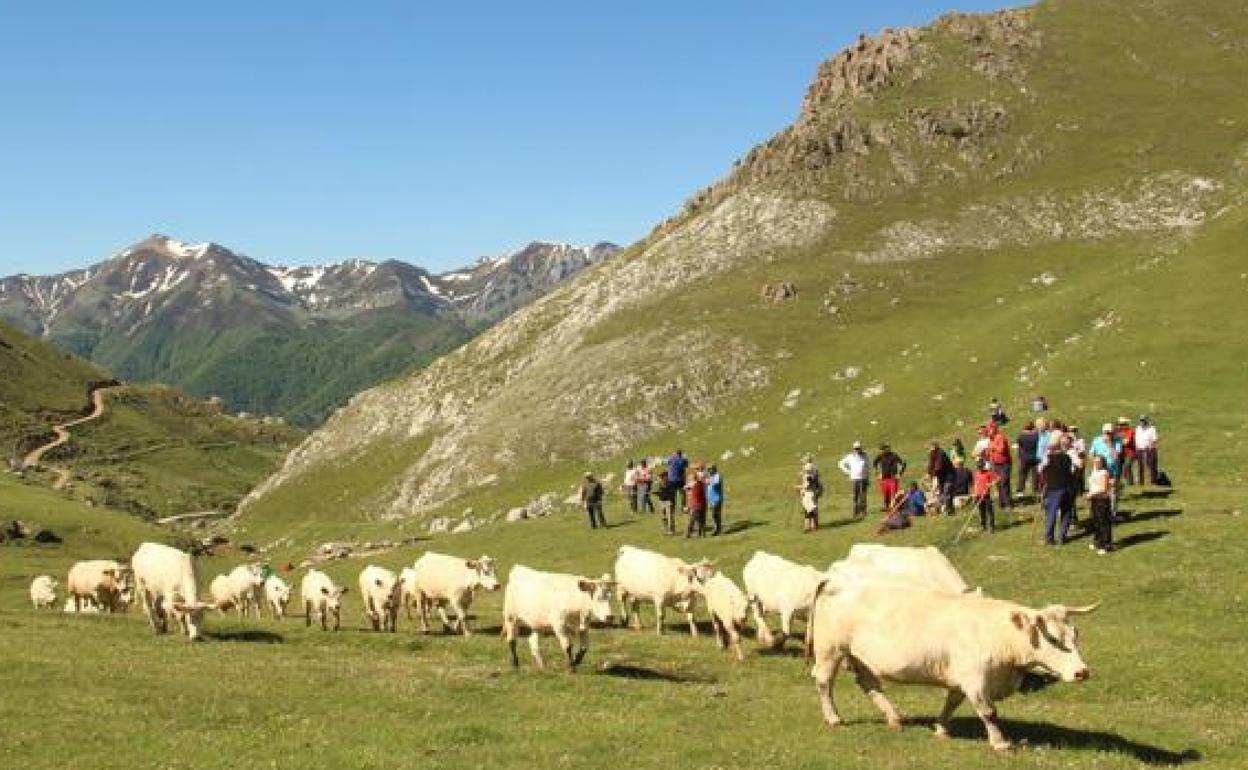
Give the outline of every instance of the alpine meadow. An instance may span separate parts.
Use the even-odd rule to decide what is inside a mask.
[[[617,251],[606,245],[550,279],[508,290],[505,310],[468,318],[424,297],[420,317],[366,330],[270,327],[178,351],[178,335],[157,323],[130,337],[118,325],[107,344],[195,369],[196,383],[275,393],[302,365],[322,367],[333,393],[302,384],[273,399],[310,430],[264,415],[230,415],[216,402],[153,382],[120,382],[85,349],[47,331],[0,324],[0,435],[13,459],[0,481],[0,766],[16,768],[948,768],[1248,767],[1248,623],[1244,523],[1248,361],[1248,8],[1236,0],[1046,0],[988,14],[949,13],[924,26],[869,33],[820,64],[805,94],[793,93],[794,122],[735,161],[639,241]],[[816,656],[830,629],[861,634],[868,621],[799,612],[787,644],[763,645],[752,614],[743,629],[743,662],[719,647],[702,577],[691,577],[696,638],[676,606],[656,635],[653,604],[642,601],[640,629],[623,627],[617,595],[612,621],[588,623],[588,651],[573,672],[551,633],[542,632],[543,670],[522,643],[513,667],[505,636],[534,621],[515,607],[561,601],[552,587],[525,598],[508,578],[516,564],[621,589],[616,553],[626,544],[711,568],[737,582],[757,550],[816,568],[823,587],[806,603],[820,613],[854,592],[823,583],[856,544],[939,548],[971,590],[943,600],[978,607],[1068,608],[1078,636],[1064,637],[1028,613],[1001,616],[1006,630],[1032,617],[1030,648],[1055,647],[1087,664],[1077,677],[1031,665],[1018,692],[982,708],[972,692],[937,738],[944,689],[880,674],[901,725],[882,715],[868,653],[849,643],[832,692],[844,723],[828,726],[803,643],[809,622]],[[850,482],[836,467],[856,440],[872,455],[886,443],[909,463],[903,480],[921,481],[930,442],[973,441],[999,398],[1013,439],[1043,394],[1049,415],[1093,438],[1122,417],[1157,426],[1162,484],[1118,486],[1112,548],[1099,555],[1082,523],[1059,548],[1044,545],[1044,507],[1031,491],[996,509],[994,533],[966,506],[881,527],[881,493],[870,483],[866,517],[853,516]],[[142,542],[165,543],[194,556],[205,639],[153,632],[142,570],[128,612],[63,612],[71,565],[89,559],[128,561]],[[465,557],[470,571],[492,556],[503,590],[479,590],[467,611],[472,632],[398,608],[396,633],[372,631],[357,576],[370,564],[401,574],[427,551]],[[713,464],[724,481],[723,535],[691,538],[664,534],[659,514],[633,512],[622,488],[629,462],[666,459],[679,446],[694,468]],[[290,583],[288,616],[244,616],[217,599],[214,578],[247,563]],[[346,589],[337,632],[306,616],[301,582],[312,568]],[[952,645],[900,610],[886,619],[896,644]],[[818,531],[803,533],[801,490],[815,466],[822,486]],[[32,610],[31,580],[45,574],[59,582],[53,607]],[[581,499],[600,481],[607,527],[591,528]],[[946,674],[971,643],[942,659],[905,662]],[[394,338],[421,337],[410,362],[395,356]],[[179,595],[169,615],[188,619],[198,598]],[[315,424],[346,392],[385,377]],[[989,747],[993,724],[1014,744],[1006,751]],[[230,370],[217,370],[210,351],[229,350]],[[175,368],[149,365],[142,377],[164,377]]]

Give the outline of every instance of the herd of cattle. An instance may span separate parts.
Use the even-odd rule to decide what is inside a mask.
[[[653,603],[657,633],[662,633],[665,608],[683,611],[693,637],[699,635],[693,612],[699,600],[706,605],[720,645],[744,660],[741,637],[751,612],[761,644],[781,648],[792,634],[793,617],[806,617],[805,653],[814,660],[812,671],[825,720],[833,727],[842,723],[832,696],[833,681],[843,663],[893,728],[901,725],[897,710],[881,691],[883,681],[941,687],[948,693],[934,730],[946,736],[949,718],[963,700],[970,700],[995,749],[1010,747],[998,724],[994,702],[1015,692],[1027,672],[1042,672],[1069,682],[1085,681],[1090,673],[1079,652],[1072,617],[1096,609],[1052,605],[1039,610],[972,591],[939,549],[860,544],[824,571],[758,550],[743,569],[744,590],[707,560],[692,563],[628,545],[619,548],[612,573],[595,579],[513,565],[504,590],[502,629],[512,665],[518,665],[517,637],[526,630],[534,663],[541,668],[540,634],[553,633],[573,670],[587,654],[591,622],[610,623],[614,615],[611,600],[618,599],[622,624],[641,628],[640,603]],[[241,617],[267,610],[276,620],[285,617],[292,590],[282,578],[255,564],[242,565],[210,582],[211,602],[200,601],[191,556],[164,544],[143,543],[128,564],[105,560],[78,562],[68,571],[66,612],[117,612],[138,598],[155,633],[167,633],[171,620],[190,640],[200,639],[204,612],[235,610]],[[468,611],[477,592],[500,589],[494,560],[487,556],[472,560],[428,552],[399,573],[370,564],[359,573],[360,603],[373,630],[395,632],[400,608],[417,610],[422,630],[428,632],[429,611],[437,609],[445,630],[470,635]],[[324,572],[309,568],[299,585],[306,623],[338,630],[345,586],[339,586]],[[36,609],[55,606],[57,582],[46,574],[34,579],[29,590]],[[766,614],[779,615],[779,634],[769,627]]]

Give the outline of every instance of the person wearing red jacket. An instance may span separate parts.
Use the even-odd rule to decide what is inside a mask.
[[[1000,476],[988,462],[982,462],[973,477],[973,498],[980,517],[981,528],[984,532],[991,533],[995,532],[995,517],[992,499],[993,486],[1000,483],[1009,476]]]
[[[989,441],[987,453],[987,458],[991,466],[991,470],[999,477],[997,486],[999,503],[1003,511],[1011,509],[1013,505],[1010,484],[1012,465],[1012,456],[1009,438],[999,426],[993,423],[988,423]]]

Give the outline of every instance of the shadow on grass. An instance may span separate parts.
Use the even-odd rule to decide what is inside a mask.
[[[223,642],[237,642],[259,644],[279,644],[285,641],[281,634],[263,630],[247,629],[247,630],[212,632],[205,632],[204,636],[209,640]]]
[[[1128,511],[1124,511],[1120,509],[1119,514],[1120,518],[1114,523],[1121,524],[1138,523],[1160,518],[1169,518],[1183,514],[1183,509],[1162,509],[1135,514]]]
[[[1044,673],[1032,672],[1026,672],[1018,689],[1019,693],[1028,693],[1039,692],[1061,681],[1055,677]]]
[[[733,521],[725,525],[722,534],[727,535],[745,531],[752,528],[766,525],[770,522],[750,520]]]
[[[1163,499],[1167,498],[1175,492],[1172,488],[1157,488],[1153,489],[1147,489],[1141,490],[1137,493],[1140,498],[1149,499]]]
[[[631,664],[615,663],[608,663],[601,666],[595,673],[599,675],[644,681],[656,681],[680,684],[713,684],[717,681],[714,677],[703,675],[683,672],[667,671]]]
[[[606,523],[605,529],[613,529],[633,525],[639,523],[641,519],[635,518],[631,519],[626,519],[619,521]]]
[[[1157,530],[1148,532],[1134,533],[1115,541],[1114,546],[1115,550],[1120,550],[1163,538],[1170,533],[1165,530]]]
[[[1091,750],[1116,753],[1128,756],[1143,764],[1161,766],[1174,766],[1198,761],[1203,758],[1201,752],[1190,748],[1177,751],[1133,740],[1111,732],[1070,728],[1045,723],[1000,719],[1000,725],[1007,738],[1014,741],[1025,741],[1029,746],[1055,750]],[[972,717],[958,717],[950,721],[950,733],[953,737],[984,740],[984,730],[980,719]],[[930,725],[935,721],[929,719],[924,722]]]

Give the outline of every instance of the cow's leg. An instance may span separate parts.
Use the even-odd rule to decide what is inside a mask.
[[[761,608],[761,603],[755,600],[750,603],[757,631],[757,637],[762,644],[768,647],[774,646],[775,641],[774,637],[767,624]]]
[[[536,667],[540,669],[544,669],[544,661],[541,655],[540,642],[540,636],[537,629],[530,630],[529,642],[530,648]]]
[[[312,603],[305,600],[305,626],[310,627],[312,620]]]
[[[515,622],[507,618],[504,618],[502,633],[507,643],[510,660],[513,667],[519,667],[519,662],[517,653],[516,630]]]
[[[406,616],[409,621],[413,620],[411,605],[412,603],[410,595],[406,594],[403,597],[403,602]]]
[[[556,625],[553,630],[557,640],[567,659],[569,670],[574,671],[576,664],[576,657],[573,652],[572,639],[566,628],[561,625]]]
[[[694,602],[691,598],[686,607],[685,612],[690,631],[690,635],[695,638],[699,636],[699,632],[694,617]]]
[[[783,648],[791,633],[793,610],[782,608],[780,611],[781,630],[779,635],[774,640],[774,646],[777,648]]]
[[[455,622],[463,636],[467,637],[471,636],[471,632],[468,627],[466,610],[457,599],[450,599],[450,606],[456,618]]]
[[[664,605],[663,598],[655,598],[654,600],[656,616],[656,630],[659,635],[663,635]]]
[[[948,725],[953,713],[961,704],[966,697],[960,688],[952,688],[947,691],[944,705],[935,723],[934,729],[936,737],[948,738]]]
[[[997,713],[994,704],[983,693],[973,692],[967,692],[968,697],[985,727],[991,747],[997,750],[1009,750],[1012,746],[1011,742],[1005,737],[998,723]]]
[[[722,649],[726,649],[728,645],[728,634],[723,624],[717,615],[712,614],[711,618],[716,637],[717,644]]]
[[[581,661],[585,659],[585,655],[589,650],[589,625],[582,623],[577,630],[577,641],[580,646],[572,660],[572,668],[577,668]]]
[[[893,729],[901,729],[901,718],[895,707],[882,692],[882,684],[879,678],[857,659],[850,656],[848,660],[859,686],[870,698],[875,705],[885,716],[889,727]]]
[[[148,619],[153,632],[160,633],[153,598],[149,592],[145,590],[140,590],[140,598],[142,602],[145,613]],[[77,602],[78,598],[75,594],[75,605],[77,608]]]
[[[341,616],[341,609],[339,608],[334,610],[334,623],[333,630],[337,632],[340,628]]]
[[[834,651],[826,655],[816,653],[816,661],[812,669],[812,675],[816,682],[816,687],[825,721],[831,727],[838,727],[843,721],[836,708],[833,696],[833,685],[843,659],[839,651]]]
[[[444,628],[444,633],[451,633],[455,630],[446,612],[445,604],[438,603],[437,609]]]
[[[425,595],[418,593],[415,600],[418,606],[418,612],[420,620],[422,633],[428,634],[430,630],[428,624],[428,610]]]
[[[734,653],[735,657],[738,662],[744,662],[744,657],[741,642],[740,628],[734,623],[727,626],[726,632],[728,636],[729,643]]]
[[[630,615],[631,609],[629,599],[629,594],[625,591],[619,591],[617,596],[620,606],[621,614],[620,627],[628,627],[630,619]]]

